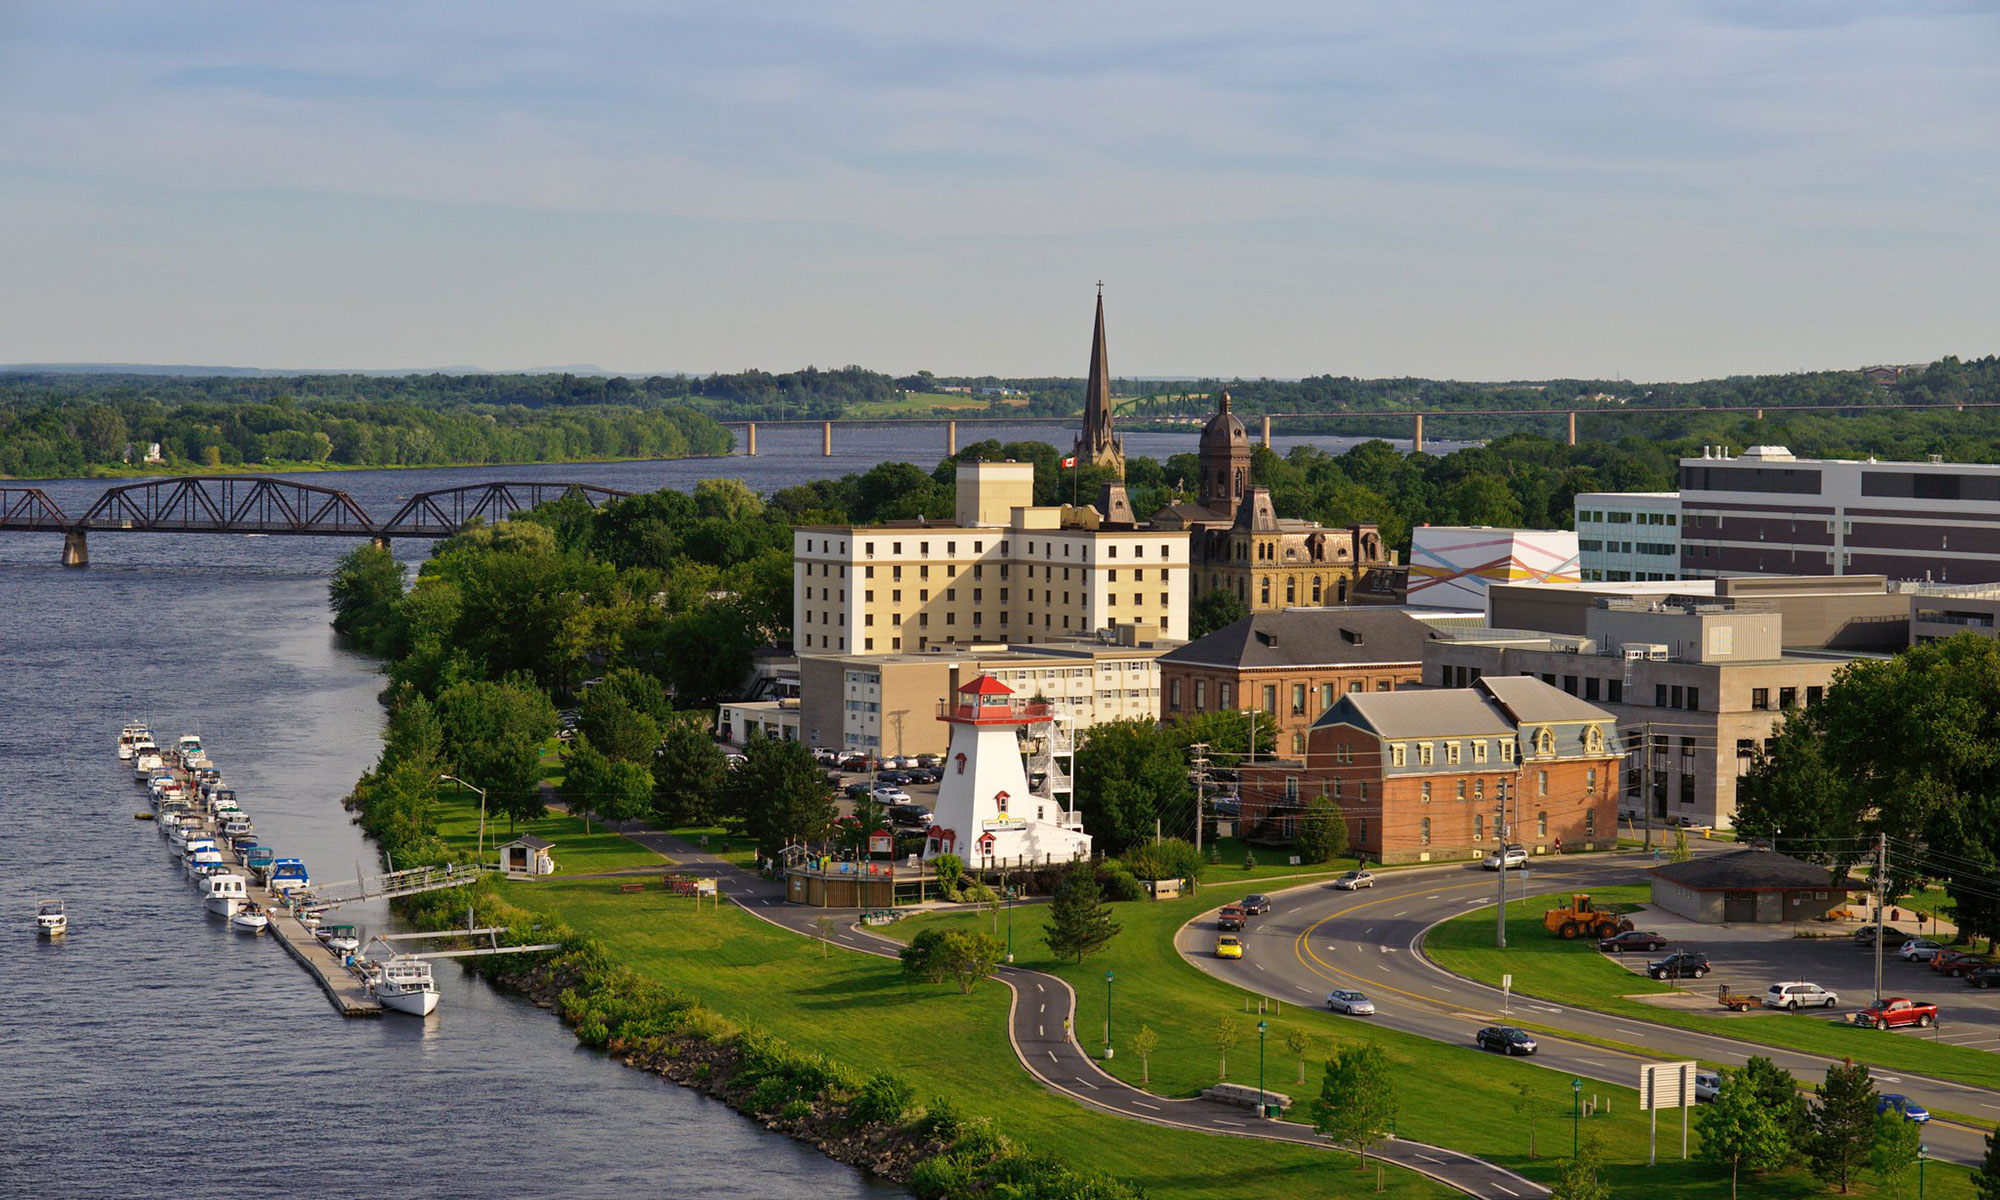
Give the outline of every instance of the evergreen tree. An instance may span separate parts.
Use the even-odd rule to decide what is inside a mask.
[[[1813,1110],[1798,1089],[1793,1075],[1766,1056],[1753,1056],[1736,1073],[1741,1085],[1748,1088],[1757,1101],[1777,1122],[1787,1141],[1787,1162],[1802,1161],[1808,1152],[1813,1136]]]
[[[1094,869],[1089,863],[1079,861],[1070,866],[1059,883],[1051,900],[1044,941],[1057,959],[1071,959],[1080,964],[1085,956],[1102,948],[1121,928],[1112,918],[1109,904],[1102,903]]]
[[[654,808],[663,820],[676,825],[706,825],[713,821],[729,776],[727,757],[708,732],[706,716],[691,713],[677,715],[662,726],[661,740],[653,761]]]
[[[1847,1193],[1854,1176],[1868,1160],[1875,1140],[1878,1095],[1867,1067],[1849,1062],[1829,1066],[1824,1083],[1815,1088],[1819,1101],[1810,1155],[1813,1173],[1823,1181],[1839,1185],[1841,1193]]]
[[[1357,1043],[1340,1046],[1327,1064],[1321,1094],[1313,1106],[1314,1129],[1336,1141],[1352,1144],[1359,1154],[1357,1169],[1365,1167],[1368,1147],[1390,1134],[1399,1106],[1385,1052],[1376,1043]]]
[[[1722,1087],[1713,1101],[1701,1110],[1697,1120],[1702,1139],[1698,1154],[1701,1160],[1731,1166],[1731,1200],[1736,1197],[1739,1174],[1744,1167],[1757,1172],[1783,1166],[1788,1150],[1783,1130],[1751,1089],[1744,1084],[1736,1072],[1724,1072]]]
[[[1971,1176],[1976,1200],[2000,1200],[2000,1129],[1987,1135],[1985,1155],[1981,1164]]]
[[[762,854],[775,858],[791,843],[824,841],[828,836],[837,812],[829,782],[807,748],[799,742],[776,740],[754,735],[745,746],[744,760],[728,773],[724,810],[755,843]]]

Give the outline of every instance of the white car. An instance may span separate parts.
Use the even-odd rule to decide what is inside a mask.
[[[1329,1010],[1350,1015],[1373,1015],[1376,1010],[1372,1001],[1360,992],[1349,990],[1336,990],[1328,993],[1326,1002]]]
[[[911,802],[911,797],[899,787],[892,785],[877,785],[872,791],[872,796],[879,802],[886,804],[905,804]]]
[[[1943,950],[1942,944],[1926,939],[1908,939],[1898,951],[1897,956],[1906,962],[1928,962]]]
[[[1794,1011],[1804,1007],[1817,1007],[1832,1008],[1838,1004],[1837,994],[1809,981],[1788,983],[1774,983],[1767,991],[1764,1002],[1767,1008],[1784,1009]]]
[[[1509,845],[1490,854],[1483,861],[1484,869],[1495,871],[1512,868],[1524,868],[1528,865],[1529,856],[1523,845]]]
[[[1694,1078],[1694,1094],[1697,1102],[1705,1102],[1714,1100],[1719,1092],[1721,1085],[1721,1078],[1719,1072],[1707,1071],[1696,1071]]]

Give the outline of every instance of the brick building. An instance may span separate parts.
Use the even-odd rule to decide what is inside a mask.
[[[1349,607],[1292,609],[1254,614],[1160,656],[1161,715],[1167,719],[1207,712],[1262,710],[1277,722],[1276,751],[1296,757],[1305,754],[1307,730],[1342,696],[1356,692],[1386,692],[1421,681],[1423,644],[1440,636],[1433,625],[1402,609]]]
[[[1619,746],[1613,714],[1532,678],[1487,676],[1464,688],[1347,693],[1313,724],[1304,757],[1242,768],[1242,820],[1253,829],[1267,822],[1277,833],[1292,833],[1309,797],[1326,796],[1338,803],[1348,821],[1350,845],[1376,862],[1401,862],[1480,858],[1509,839],[1540,855],[1560,848],[1595,849],[1615,843]],[[1503,840],[1499,823],[1503,808],[1510,835]]]

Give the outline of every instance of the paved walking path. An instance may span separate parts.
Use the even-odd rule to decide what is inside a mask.
[[[1072,1027],[1077,1000],[1069,984],[1055,975],[1004,965],[994,975],[1010,989],[1009,1039],[1022,1065],[1044,1086],[1099,1111],[1159,1125],[1215,1134],[1265,1139],[1335,1148],[1308,1125],[1258,1118],[1252,1109],[1203,1099],[1169,1099],[1140,1090],[1106,1073],[1066,1032]],[[852,950],[894,959],[903,944],[852,924],[859,909],[825,909],[787,904],[782,883],[766,879],[679,838],[633,821],[611,826],[633,840],[673,860],[685,872],[716,876],[726,897],[755,916],[808,939],[820,936],[811,923],[823,914],[842,917],[832,940]],[[1446,1148],[1394,1139],[1375,1148],[1370,1156],[1422,1174],[1482,1200],[1524,1200],[1547,1195],[1549,1189],[1497,1165]],[[1310,1103],[1306,1097],[1293,1097],[1298,1104]]]

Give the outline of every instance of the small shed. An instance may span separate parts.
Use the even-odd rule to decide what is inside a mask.
[[[508,874],[533,876],[552,875],[556,869],[552,853],[553,843],[533,835],[524,835],[499,847],[502,869]]]
[[[1841,904],[1855,884],[1842,873],[1838,876],[1827,866],[1807,862],[1772,850],[1747,849],[1662,865],[1652,870],[1651,903],[1669,912],[1700,923],[1718,924],[1785,923],[1819,919]]]

